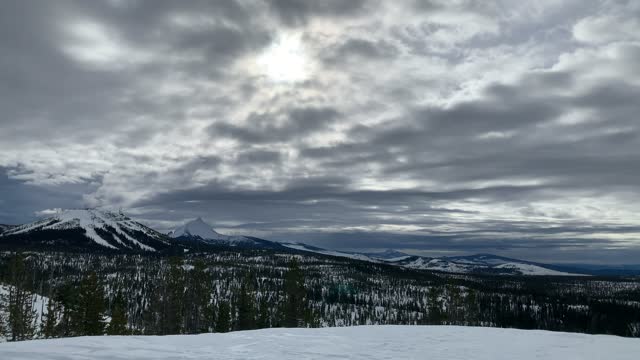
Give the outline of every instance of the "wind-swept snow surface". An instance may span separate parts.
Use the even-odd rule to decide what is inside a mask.
[[[213,334],[152,337],[139,336],[123,337],[90,337],[44,340],[0,344],[0,354],[3,359],[22,360],[56,359],[92,359],[99,360],[136,359],[272,359],[285,360],[312,359],[409,359],[450,360],[459,359],[490,360],[507,359],[511,360],[552,359],[564,360],[579,359],[636,360],[640,351],[640,339],[609,336],[506,329],[439,326],[361,326],[363,327],[307,329],[269,329],[221,334]]]

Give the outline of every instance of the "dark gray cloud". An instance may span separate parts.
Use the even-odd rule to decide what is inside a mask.
[[[306,24],[312,17],[325,17],[329,19],[353,16],[365,10],[368,3],[367,0],[356,0],[348,1],[332,0],[316,1],[292,0],[267,0],[271,9],[282,23],[288,26],[300,26]],[[373,1],[368,2],[373,4]]]
[[[389,42],[381,40],[373,41],[367,39],[357,38],[348,38],[345,42],[338,44],[333,48],[328,51],[328,54],[324,55],[324,59],[329,65],[338,66],[346,62],[352,61],[357,63],[364,61],[369,62],[379,60],[389,63],[392,60],[400,53],[396,46]]]
[[[640,7],[633,2],[583,1],[531,4],[502,1],[419,1],[400,3],[376,1],[66,1],[5,1],[0,22],[0,224],[31,220],[56,208],[91,206],[127,209],[134,216],[164,231],[190,217],[203,216],[222,230],[346,249],[396,248],[419,253],[493,252],[537,260],[626,262],[640,250],[639,235],[640,126],[638,121],[640,90]]]
[[[317,131],[325,129],[337,120],[340,115],[338,111],[332,108],[324,107],[307,107],[301,108],[296,107],[287,110],[285,113],[280,112],[274,113],[251,113],[248,117],[243,125],[237,125],[229,123],[216,123],[210,126],[208,130],[212,138],[222,137],[226,137],[234,139],[240,142],[252,144],[257,143],[280,142],[303,137]]]
[[[53,186],[38,186],[26,184],[22,181],[10,178],[7,174],[20,169],[11,169],[0,167],[0,223],[5,224],[19,224],[32,221],[37,212],[48,209],[63,208],[80,208],[84,206],[83,198],[83,194],[92,191],[96,185],[95,183],[75,184],[68,184]]]

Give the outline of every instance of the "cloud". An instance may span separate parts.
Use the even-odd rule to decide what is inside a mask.
[[[213,137],[225,137],[233,139],[240,142],[249,143],[261,143],[285,141],[295,138],[300,138],[317,131],[325,129],[335,121],[336,121],[339,115],[338,111],[334,109],[326,107],[306,107],[302,108],[294,107],[284,112],[268,113],[251,113],[245,121],[245,125],[236,125],[228,123],[216,123],[210,126],[208,130],[209,134]]]
[[[357,14],[366,8],[367,1],[363,0],[344,1],[336,0],[330,0],[318,2],[310,2],[302,0],[268,0],[268,5],[282,23],[288,26],[301,26],[307,23],[311,18],[316,17],[337,18],[352,16]]]
[[[637,251],[639,147],[640,46],[637,34],[639,8],[633,1],[543,1],[520,3],[497,1],[418,1],[402,3],[375,1],[215,1],[55,2],[9,1],[0,14],[0,78],[5,86],[0,87],[0,222],[14,223],[30,220],[55,208],[93,206],[124,209],[164,231],[190,217],[203,216],[224,230],[281,239],[309,241],[321,246],[370,249],[391,247],[423,253],[492,252],[534,259],[573,260],[583,257],[618,263]],[[287,38],[296,38],[304,50],[305,76],[279,82],[260,63],[267,56],[280,72],[286,69]]]
[[[331,64],[354,60],[358,62],[367,61],[374,61],[378,59],[385,61],[389,61],[399,54],[399,50],[391,43],[381,40],[372,41],[368,39],[354,38],[350,38],[344,42],[335,46],[326,57],[326,61]]]
[[[635,41],[640,40],[640,20],[636,17],[631,17],[627,18],[620,16],[604,15],[606,16],[590,16],[583,19],[574,25],[573,30],[574,37],[579,41],[592,44],[603,44],[621,41]]]

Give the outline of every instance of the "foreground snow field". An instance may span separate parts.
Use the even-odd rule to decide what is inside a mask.
[[[308,329],[269,329],[221,334],[211,334],[172,336],[88,337],[6,343],[0,344],[0,359],[22,360],[47,359],[52,360],[75,359],[270,359],[410,359],[450,360],[463,359],[490,360],[501,359],[518,360],[541,359],[583,360],[592,359],[637,359],[640,352],[640,339],[625,338],[610,336],[507,329],[442,326],[363,326],[359,327]]]

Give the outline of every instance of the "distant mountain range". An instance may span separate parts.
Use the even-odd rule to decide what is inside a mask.
[[[415,256],[392,250],[387,250],[381,253],[364,253],[346,252],[327,250],[303,244],[282,243],[283,245],[297,250],[313,252],[326,255],[345,257],[353,259],[389,264],[406,268],[421,270],[437,271],[455,273],[478,273],[500,275],[530,275],[553,276],[584,276],[588,274],[580,271],[562,271],[551,265],[530,262],[488,254],[480,254],[468,256],[442,257],[431,257]]]
[[[438,257],[415,256],[394,250],[388,250],[376,253],[366,252],[348,252],[325,249],[301,243],[289,243],[272,241],[249,236],[225,235],[217,232],[201,218],[190,221],[178,227],[166,235],[135,221],[121,213],[90,209],[62,210],[51,217],[31,223],[17,226],[7,225],[0,225],[0,248],[20,248],[27,249],[85,251],[91,250],[137,252],[182,252],[189,249],[208,250],[221,247],[268,249],[279,251],[310,253],[392,265],[409,269],[462,273],[506,275],[580,276],[589,275],[640,275],[640,266],[627,265],[606,267],[586,264],[569,266],[537,263],[488,254],[480,254],[468,256]]]

